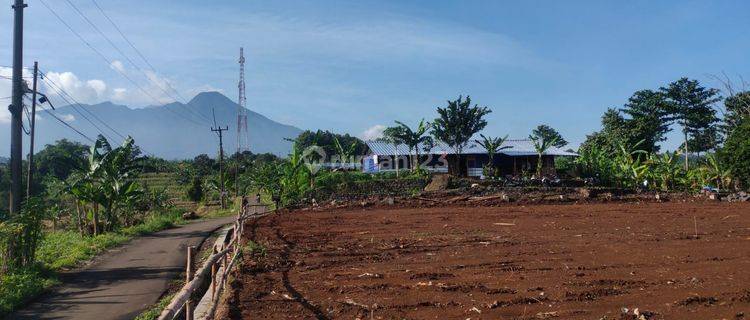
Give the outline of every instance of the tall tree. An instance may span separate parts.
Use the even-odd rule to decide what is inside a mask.
[[[721,161],[727,166],[735,180],[742,187],[746,189],[750,187],[750,118],[744,118],[728,136],[720,152]]]
[[[442,141],[452,148],[456,156],[454,161],[455,165],[452,173],[463,176],[466,171],[462,161],[462,152],[474,135],[486,127],[487,121],[483,118],[492,111],[486,107],[479,107],[476,103],[473,107],[471,104],[471,99],[468,95],[465,100],[460,95],[457,100],[452,101],[448,101],[448,106],[444,108],[438,106],[437,110],[439,117],[434,120],[431,134],[438,140]]]
[[[567,145],[568,143],[557,130],[545,124],[541,124],[532,131],[532,135],[539,137],[541,137],[546,140],[551,141],[558,141],[552,146],[556,147],[561,148]]]
[[[728,97],[724,102],[725,109],[724,122],[724,134],[729,135],[733,130],[739,126],[743,119],[750,119],[750,91],[741,91],[743,92],[736,93]]]
[[[632,145],[640,141],[644,141],[640,145],[640,149],[649,153],[658,152],[659,148],[658,143],[666,140],[665,135],[670,131],[669,124],[669,110],[663,93],[650,90],[641,90],[634,93],[620,111],[631,117],[623,122],[627,132],[626,133],[627,143]]]
[[[684,139],[683,145],[685,158],[685,165],[686,171],[689,167],[688,161],[690,149],[689,148],[689,141],[691,137],[699,136],[718,122],[715,109],[712,107],[716,102],[720,101],[719,90],[701,86],[697,80],[691,80],[687,78],[682,78],[660,89],[666,98],[668,112],[673,120],[681,126]],[[699,152],[708,150],[692,150]]]
[[[88,152],[88,147],[80,143],[64,139],[56,141],[54,144],[49,144],[35,155],[36,166],[39,176],[51,175],[60,180],[65,180],[74,171],[84,168]]]
[[[366,144],[361,140],[348,134],[340,134],[321,130],[313,131],[307,130],[299,134],[294,140],[298,148],[303,151],[308,149],[309,147],[316,146],[323,148],[323,149],[327,155],[334,155],[337,151],[335,144],[335,140],[338,139],[341,144],[348,146],[355,144],[356,146],[353,151],[354,155],[361,155],[366,154],[369,150]]]
[[[494,157],[499,151],[509,149],[513,146],[503,146],[508,137],[507,135],[503,137],[487,137],[480,133],[481,140],[475,140],[475,142],[484,148],[488,154],[488,158],[489,162],[488,166],[491,176],[497,176],[498,174],[494,161]]]
[[[603,115],[601,119],[602,129],[587,136],[586,141],[579,147],[579,152],[586,152],[590,149],[594,148],[603,153],[608,154],[616,152],[618,144],[623,140],[628,141],[629,132],[626,119],[623,116],[617,109],[609,108]]]

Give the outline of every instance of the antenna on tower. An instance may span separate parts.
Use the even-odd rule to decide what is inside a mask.
[[[240,51],[239,63],[240,69],[238,87],[238,104],[239,108],[237,118],[237,152],[238,160],[242,159],[242,152],[250,150],[249,145],[249,136],[247,122],[247,114],[245,88],[244,67],[245,60],[243,48],[241,46]],[[237,161],[235,171],[235,195],[239,197],[240,191],[239,175],[240,169],[240,161]]]
[[[239,61],[240,70],[238,86],[238,93],[239,91],[238,102],[239,108],[237,118],[237,152],[241,153],[245,151],[249,151],[249,136],[247,124],[247,117],[246,100],[245,89],[244,66],[245,61],[243,49],[241,46]]]

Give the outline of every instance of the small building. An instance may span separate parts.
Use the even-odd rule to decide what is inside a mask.
[[[370,151],[363,161],[363,171],[372,173],[392,171],[412,168],[412,164],[417,162],[414,150],[403,144],[396,144],[380,141],[366,141]],[[538,155],[531,140],[527,139],[508,140],[502,145],[509,148],[501,150],[494,156],[495,167],[500,169],[500,174],[506,176],[531,175],[535,173],[537,167]],[[426,146],[419,146],[419,163],[421,168],[434,172],[449,172],[449,168],[457,163],[455,151],[445,143],[437,142],[430,148]],[[461,170],[471,177],[483,177],[483,167],[489,163],[489,156],[483,147],[475,143],[470,143],[461,153],[462,166]],[[566,151],[560,148],[552,147],[542,155],[543,167],[542,171],[544,175],[555,175],[555,157],[578,156],[573,152]],[[452,173],[458,170],[450,170]]]

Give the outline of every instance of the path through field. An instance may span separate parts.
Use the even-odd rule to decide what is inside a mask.
[[[193,223],[182,227],[166,230],[135,239],[127,244],[101,256],[91,265],[81,270],[61,274],[62,285],[53,292],[44,296],[34,303],[12,315],[9,319],[132,319],[146,308],[157,301],[172,280],[184,270],[187,245],[196,246],[216,229],[226,224],[232,223],[236,216],[228,217]]]

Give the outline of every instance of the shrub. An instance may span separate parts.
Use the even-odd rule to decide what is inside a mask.
[[[45,290],[58,282],[53,279],[46,278],[42,275],[42,271],[35,268],[23,268],[7,274],[0,276],[0,315],[8,314],[16,308],[26,302],[32,297],[39,295]]]
[[[745,119],[742,123],[729,134],[721,151],[722,162],[726,164],[734,177],[743,188],[750,188],[750,119]]]
[[[187,195],[188,199],[192,201],[197,202],[201,201],[204,197],[204,193],[202,184],[201,180],[198,176],[194,176],[192,179],[191,184],[188,190],[187,191]]]
[[[41,223],[47,212],[41,200],[37,198],[31,198],[24,202],[21,212],[18,215],[14,216],[8,221],[0,222],[0,257],[3,263],[2,272],[19,268],[30,266],[34,263],[34,259],[39,241],[42,236]]]

